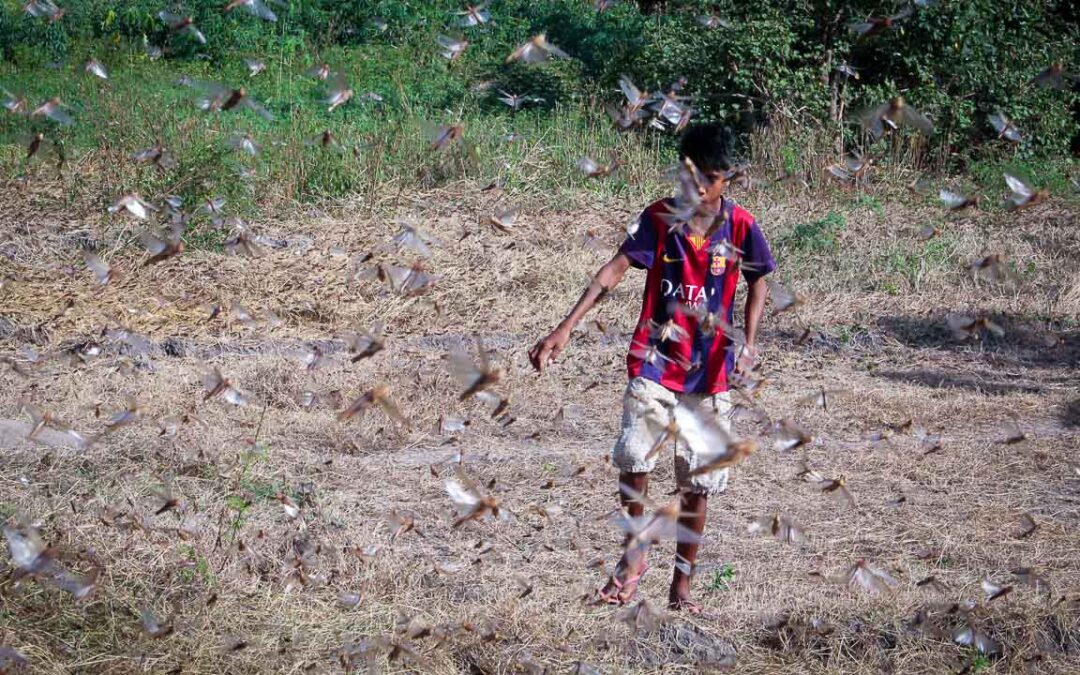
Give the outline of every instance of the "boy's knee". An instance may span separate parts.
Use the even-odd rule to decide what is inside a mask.
[[[685,457],[677,455],[675,462],[676,485],[682,491],[696,494],[713,495],[721,494],[726,491],[729,478],[729,470],[725,468],[694,476],[690,476],[693,469]]]
[[[612,453],[612,464],[622,473],[650,473],[655,467],[655,458],[651,460],[647,459],[648,448],[641,449],[637,444],[620,439]]]

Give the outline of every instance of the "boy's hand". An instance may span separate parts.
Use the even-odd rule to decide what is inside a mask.
[[[527,352],[533,366],[538,372],[542,372],[545,366],[554,361],[564,349],[570,338],[570,331],[559,326]]]

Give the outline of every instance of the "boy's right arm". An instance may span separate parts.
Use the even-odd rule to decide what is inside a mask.
[[[612,290],[620,283],[631,264],[630,258],[624,253],[620,251],[599,270],[570,312],[556,328],[546,337],[540,340],[528,353],[530,361],[537,372],[542,372],[544,367],[556,359],[568,343],[573,329],[603,295]]]

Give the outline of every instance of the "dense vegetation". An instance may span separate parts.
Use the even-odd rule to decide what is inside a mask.
[[[460,4],[452,1],[314,0],[276,8],[280,20],[269,24],[241,11],[223,14],[221,0],[191,0],[171,8],[192,16],[209,40],[206,46],[169,32],[158,16],[159,0],[69,2],[62,21],[50,22],[24,14],[20,3],[9,0],[0,13],[1,85],[41,100],[58,93],[87,126],[70,132],[70,145],[84,148],[108,139],[115,146],[173,136],[171,116],[195,112],[183,104],[184,91],[165,92],[180,74],[237,85],[247,79],[241,56],[265,58],[270,75],[247,85],[278,115],[274,125],[248,120],[244,126],[293,136],[333,126],[402,162],[415,164],[415,156],[377,136],[380,130],[419,127],[419,120],[467,121],[503,136],[511,129],[497,89],[542,97],[512,128],[527,136],[576,127],[579,139],[589,123],[591,145],[603,152],[622,143],[600,124],[598,100],[618,101],[617,79],[627,73],[642,89],[661,90],[683,76],[700,118],[722,119],[743,130],[783,129],[771,159],[789,172],[810,168],[800,155],[811,149],[863,146],[868,140],[859,133],[854,112],[900,94],[934,120],[936,129],[930,143],[911,146],[927,167],[957,169],[969,162],[1007,154],[1025,160],[1070,154],[1080,147],[1080,98],[1075,80],[1058,89],[1034,86],[1029,80],[1052,63],[1079,67],[1080,22],[1067,1],[924,0],[905,6],[855,0],[769,0],[761,2],[619,2],[601,12],[588,1],[496,0],[488,7],[493,20],[483,27],[458,27]],[[99,109],[106,94],[79,84],[69,68],[47,69],[59,62],[75,67],[92,55],[110,67],[117,94],[124,88],[140,101],[123,108],[125,139],[112,138]],[[316,105],[320,91],[302,72],[323,60],[344,73],[357,92],[375,91],[384,98],[382,105],[351,106],[332,113]],[[574,58],[536,66],[504,63],[512,48],[540,31]],[[1027,140],[1017,148],[998,139],[986,116],[998,110],[1008,114],[1024,132]],[[860,38],[851,28],[857,22],[902,11],[911,15],[872,36]],[[441,57],[435,40],[440,33],[468,38],[470,45],[453,64]],[[357,187],[338,170],[325,186],[301,185],[300,192],[336,193]],[[143,50],[147,44],[164,47],[165,61],[150,64]],[[724,19],[721,26],[706,29],[698,18],[708,14]],[[22,131],[26,120],[7,120],[0,131]],[[843,62],[858,70],[858,80],[835,69]]]

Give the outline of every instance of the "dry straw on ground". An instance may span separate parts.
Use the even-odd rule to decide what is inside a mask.
[[[19,650],[38,672],[340,672],[344,646],[391,633],[420,652],[388,669],[447,672],[573,672],[579,661],[605,672],[703,672],[732,666],[740,672],[947,672],[967,667],[989,672],[1068,672],[1080,656],[1080,558],[1075,541],[1080,497],[1076,315],[1080,309],[1075,213],[1059,203],[1037,207],[1024,218],[976,213],[953,219],[903,196],[878,193],[873,199],[769,190],[738,196],[759,218],[781,258],[780,276],[807,299],[797,313],[767,317],[763,339],[768,377],[763,403],[772,418],[794,418],[815,436],[803,453],[761,452],[736,470],[727,495],[714,499],[694,593],[707,605],[703,617],[673,616],[654,632],[632,630],[615,610],[584,603],[617,559],[619,536],[604,516],[615,504],[615,471],[606,460],[618,419],[627,336],[636,318],[642,278],[632,275],[597,311],[610,333],[582,325],[561,363],[541,377],[528,372],[523,352],[560,318],[610,251],[638,204],[551,203],[537,196],[513,198],[462,184],[429,193],[388,197],[377,203],[337,203],[254,225],[257,233],[286,244],[255,261],[201,250],[144,270],[123,226],[82,202],[62,216],[45,208],[48,187],[4,190],[0,335],[5,354],[29,344],[46,354],[121,326],[152,340],[146,355],[106,340],[104,354],[83,364],[49,358],[26,378],[4,371],[0,425],[0,508],[30,517],[73,569],[101,569],[96,594],[84,603],[34,581],[0,580],[0,644]],[[372,251],[380,261],[412,262],[408,255],[385,248],[402,216],[421,224],[437,241],[427,269],[440,277],[431,295],[402,300],[354,273],[351,258]],[[454,347],[469,348],[476,333],[504,367],[516,422],[503,428],[478,403],[460,403],[442,357]],[[123,407],[126,394],[143,404],[143,420],[84,450],[27,441],[20,400],[49,411],[84,432],[101,429],[104,417]],[[514,516],[506,522],[470,522],[455,530],[443,484],[458,459]],[[376,409],[345,425],[333,416],[353,398],[382,381],[413,424],[405,431]],[[1007,333],[985,345],[955,343],[944,327],[945,312],[991,312]],[[979,599],[973,621],[1002,645],[1001,655],[984,657],[950,639],[961,621],[948,604]],[[844,588],[834,578],[865,557],[897,579],[893,590],[876,596]],[[805,526],[809,543],[793,547],[745,532],[751,519],[776,511]],[[1001,251],[1022,273],[1015,286],[974,283],[966,266],[980,254]],[[387,350],[350,364],[341,335],[378,319],[387,322]],[[828,248],[801,250],[790,236],[796,224],[817,221],[836,210],[846,218]],[[253,399],[245,409],[202,398],[201,373],[215,365]],[[1050,593],[1024,586],[984,607],[981,579],[1012,583],[1019,567],[1036,567],[1052,581]],[[800,459],[828,477],[845,475],[856,504],[846,510],[796,476]],[[121,279],[101,289],[82,266],[78,247],[90,242],[121,270]],[[672,551],[661,546],[639,593],[663,606]],[[487,216],[511,202],[523,206],[516,236],[495,232]],[[228,309],[232,302],[280,316],[281,325],[245,326]],[[172,634],[154,640],[139,630],[144,607],[173,623]],[[160,435],[155,420],[189,410],[198,417],[173,437]],[[448,438],[435,430],[441,414],[470,416],[472,424]],[[306,389],[343,401],[304,409],[296,399]],[[308,372],[300,360],[312,342],[323,347],[325,363]],[[798,402],[821,387],[834,390],[827,410]],[[407,639],[407,622],[458,629]],[[415,528],[394,538],[389,513],[415,518]],[[927,222],[941,225],[942,236],[924,245],[914,235]],[[182,505],[155,517],[166,484]],[[945,632],[927,631],[912,620],[925,609]],[[653,493],[671,488],[671,468],[661,465]],[[870,436],[910,419],[915,423],[876,442]],[[1039,526],[1025,538],[1017,533],[1026,512]],[[299,504],[299,517],[288,518],[278,493]],[[915,584],[931,574],[945,586],[942,593]],[[1061,344],[1042,343],[1046,329],[1059,331]],[[939,440],[938,447],[913,433],[918,426]],[[342,606],[343,593],[360,594],[355,607]],[[210,320],[203,304],[225,308]],[[765,431],[744,420],[746,435]],[[1006,444],[1018,428],[1027,440]]]

